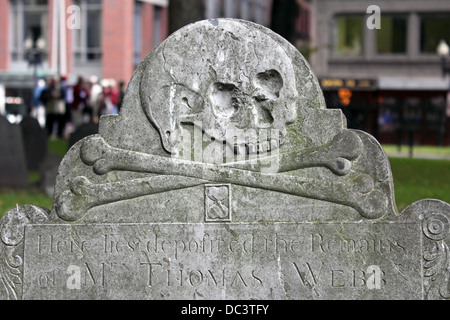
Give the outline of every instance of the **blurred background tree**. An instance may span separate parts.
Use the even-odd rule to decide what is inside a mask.
[[[184,26],[191,23],[201,20],[205,19],[205,5],[203,0],[192,0],[188,1],[184,0],[170,0],[169,5],[169,32],[170,34]]]
[[[274,0],[272,8],[271,29],[292,43],[294,43],[295,35],[295,27],[296,21],[301,9],[296,0]]]

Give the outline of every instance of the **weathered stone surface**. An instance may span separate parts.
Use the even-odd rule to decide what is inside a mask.
[[[71,148],[61,163],[56,184],[52,211],[29,206],[10,211],[1,221],[3,298],[23,299],[450,299],[448,232],[450,217],[450,205],[438,200],[422,200],[398,214],[393,195],[393,181],[388,159],[377,141],[367,133],[347,129],[341,111],[326,109],[320,88],[306,61],[294,47],[268,29],[245,21],[218,19],[189,25],[173,34],[141,63],[131,80],[120,115],[102,117],[98,134],[82,139]]]
[[[376,299],[399,297],[406,299],[422,299],[421,261],[420,250],[422,244],[415,223],[395,223],[363,224],[352,222],[339,224],[319,223],[274,223],[268,224],[248,223],[234,224],[227,227],[214,224],[138,224],[64,225],[31,225],[26,227],[24,262],[24,298],[60,299],[89,298],[122,299],[186,299],[214,297],[220,299]],[[70,264],[77,267],[81,275],[80,290],[67,290],[67,269]],[[370,279],[374,272],[379,272],[379,283]],[[405,234],[399,235],[398,230],[403,230]]]

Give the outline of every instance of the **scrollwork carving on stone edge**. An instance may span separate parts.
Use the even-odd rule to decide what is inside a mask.
[[[23,263],[23,261],[20,255],[15,255],[14,252],[17,248],[14,246],[8,246],[3,244],[0,250],[0,282],[3,286],[0,286],[0,298],[3,300],[18,300],[20,295],[19,288],[22,284],[22,272],[20,269]]]
[[[48,221],[48,216],[49,212],[45,209],[32,206],[25,206],[9,211],[1,221],[0,228],[0,300],[19,300],[22,296],[23,272],[24,235],[25,225],[33,223],[44,223]]]
[[[425,297],[427,300],[446,299],[450,299],[450,251],[449,246],[444,239],[448,238],[450,222],[446,216],[439,214],[434,214],[424,219],[422,226],[423,234],[429,239],[433,241],[432,247],[427,251],[424,252],[424,279]]]

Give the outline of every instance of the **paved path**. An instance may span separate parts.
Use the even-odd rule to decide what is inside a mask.
[[[450,154],[438,154],[426,153],[414,152],[413,150],[413,157],[411,158],[420,159],[433,159],[446,160],[450,160]],[[389,158],[390,157],[404,158],[408,158],[410,157],[409,152],[409,148],[408,150],[402,151],[401,152],[395,151],[385,151]]]

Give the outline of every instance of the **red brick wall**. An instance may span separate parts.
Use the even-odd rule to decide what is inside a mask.
[[[66,0],[66,27],[67,51],[67,67],[68,75],[72,74],[73,70],[74,56],[73,49],[74,51],[73,44],[73,35],[74,31],[67,28],[67,18],[68,20],[67,11],[67,7],[73,5],[73,0]]]
[[[141,58],[144,59],[150,52],[154,47],[154,5],[147,3],[142,3],[142,49]],[[168,36],[168,8],[163,8],[161,12],[161,31],[160,38],[163,42]]]
[[[164,41],[169,35],[169,14],[168,7],[166,7],[162,9],[162,13],[161,22],[162,23],[161,30],[161,41]]]
[[[67,14],[67,8],[73,4],[73,0],[66,0],[66,8],[64,9],[64,13],[66,17],[64,26],[63,26],[66,31],[66,51],[67,71],[66,75],[70,75],[73,70],[73,30],[67,29],[67,20],[69,16]],[[53,24],[53,14],[54,0],[49,0],[48,5],[48,20],[49,18],[48,25],[49,26],[48,33],[48,42],[47,46],[48,54],[48,62],[51,67],[57,67],[51,65],[52,57],[52,52],[53,34],[52,30]]]
[[[9,68],[10,55],[9,48],[9,23],[10,5],[10,1],[0,0],[0,70],[4,71]]]
[[[102,13],[102,60],[103,78],[115,79],[117,81],[123,80],[127,83],[130,80],[134,70],[133,63],[133,47],[134,43],[133,28],[134,0],[103,0]]]

